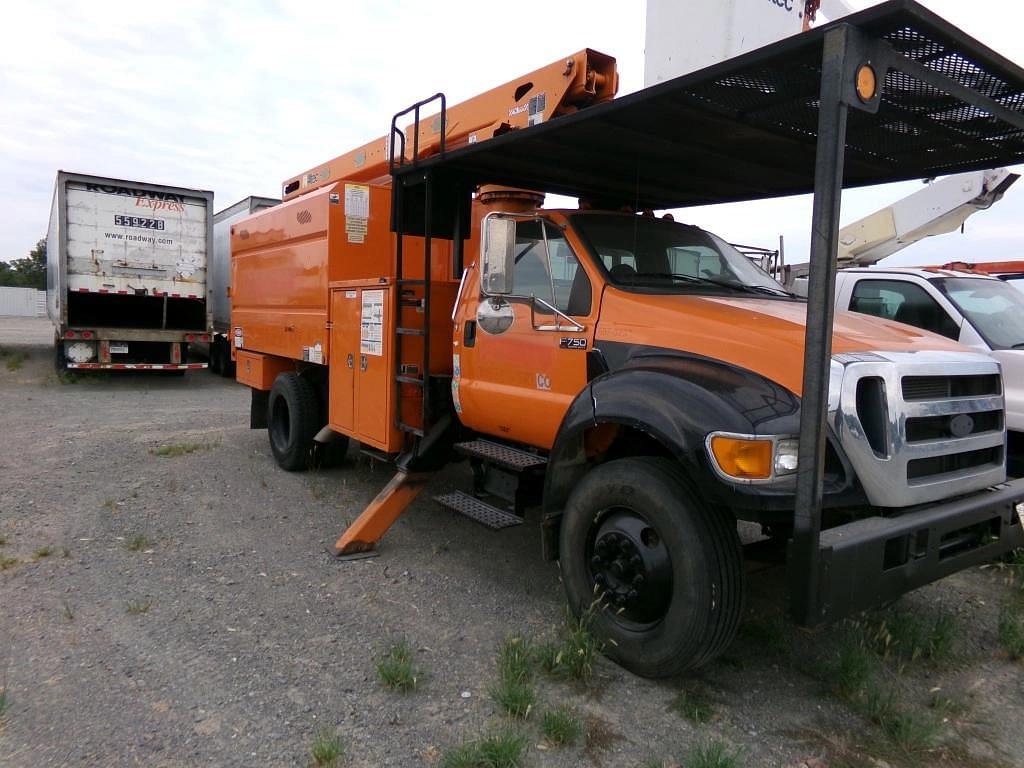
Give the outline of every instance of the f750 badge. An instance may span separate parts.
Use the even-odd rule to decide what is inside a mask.
[[[587,349],[587,338],[569,337],[560,337],[560,348],[566,349],[585,350]]]

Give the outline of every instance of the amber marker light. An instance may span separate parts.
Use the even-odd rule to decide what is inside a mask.
[[[856,90],[860,99],[865,102],[871,101],[876,96],[877,90],[877,77],[874,68],[869,64],[862,64],[857,71],[856,82]]]
[[[714,435],[710,441],[711,452],[721,472],[733,478],[747,480],[767,479],[771,477],[773,464],[773,441]]]

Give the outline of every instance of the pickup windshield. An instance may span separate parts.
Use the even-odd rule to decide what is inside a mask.
[[[932,280],[973,326],[992,349],[1024,348],[1024,295],[1001,280],[969,278],[936,278]]]
[[[572,223],[597,259],[604,267],[612,283],[627,289],[694,293],[742,292],[782,296],[790,295],[783,287],[732,246],[716,236],[697,227],[648,216],[596,212],[575,214],[571,218]]]

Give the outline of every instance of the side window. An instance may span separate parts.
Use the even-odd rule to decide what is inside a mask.
[[[591,304],[591,284],[585,271],[580,268],[578,260],[561,231],[552,225],[544,223],[545,231],[541,230],[542,223],[535,220],[518,222],[516,229],[516,258],[513,279],[514,293],[521,296],[533,296],[548,302],[564,313],[570,315],[589,315]],[[544,235],[546,235],[550,265],[545,257]]]
[[[849,308],[854,311],[904,323],[955,339],[959,337],[959,328],[940,305],[921,287],[910,282],[866,279],[855,284]]]

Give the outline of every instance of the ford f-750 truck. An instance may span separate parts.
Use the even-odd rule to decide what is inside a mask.
[[[805,625],[833,620],[1023,545],[1024,483],[1005,481],[1005,407],[999,363],[951,340],[890,321],[832,310],[841,187],[948,173],[1024,158],[1024,111],[1024,72],[909,0],[894,0],[845,20],[616,100],[614,60],[585,50],[450,109],[441,94],[394,116],[390,135],[285,181],[282,204],[233,225],[233,344],[238,380],[252,388],[250,426],[267,428],[273,454],[283,469],[303,469],[322,447],[358,441],[364,451],[396,463],[397,474],[336,542],[340,556],[372,549],[439,467],[465,457],[473,468],[473,491],[445,494],[438,501],[495,528],[521,523],[528,507],[540,506],[544,555],[558,561],[571,608],[579,613],[596,604],[592,625],[616,660],[642,675],[669,675],[704,664],[729,645],[742,615],[744,572],[737,520],[758,522],[786,560],[791,611]],[[815,192],[809,301],[791,296],[720,237],[651,210]],[[579,209],[544,210],[538,191],[577,196]]]

